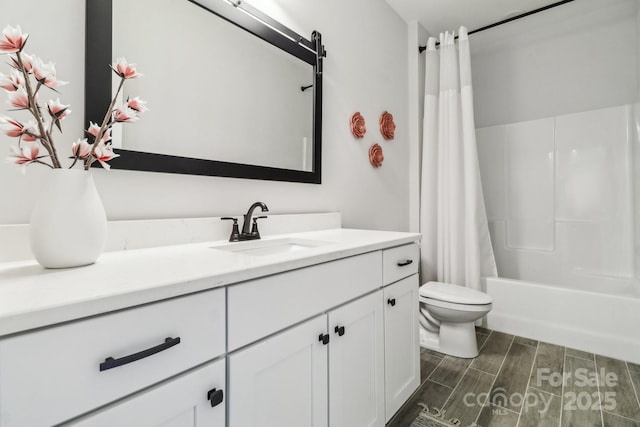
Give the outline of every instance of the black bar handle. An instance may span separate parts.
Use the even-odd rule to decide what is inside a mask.
[[[329,334],[320,334],[319,337],[319,341],[322,342],[323,345],[327,345],[329,342],[330,338]]]
[[[396,299],[394,298],[389,298],[387,301],[388,304],[392,306],[392,307],[396,305]]]
[[[170,348],[180,343],[181,341],[180,337],[172,338],[168,336],[163,343],[148,349],[126,356],[116,359],[112,357],[107,357],[104,362],[100,363],[99,370],[103,371],[125,365],[150,356]]]
[[[338,336],[343,336],[345,332],[345,327],[343,326],[336,326],[334,330],[336,334],[340,335]]]
[[[412,259],[408,259],[406,260],[401,262],[397,262],[397,266],[400,267],[406,266],[412,264],[413,262],[413,260]]]
[[[214,389],[208,391],[207,396],[207,400],[209,400],[212,408],[218,405],[223,402],[224,396],[223,390],[217,390],[216,388],[212,388]]]

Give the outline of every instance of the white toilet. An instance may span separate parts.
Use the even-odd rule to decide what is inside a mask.
[[[428,282],[419,288],[419,301],[424,304],[420,309],[424,317],[421,321],[421,346],[446,354],[463,358],[475,358],[478,353],[474,322],[489,312],[492,307],[492,297],[485,293],[461,286],[438,282]]]

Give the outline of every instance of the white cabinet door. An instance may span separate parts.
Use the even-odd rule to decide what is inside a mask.
[[[256,343],[229,356],[229,427],[328,427],[327,386],[328,345],[321,341],[327,330],[326,315],[321,315],[292,328]]]
[[[418,319],[418,294],[419,288],[418,275],[416,274],[384,288],[385,374],[386,421],[388,421],[417,388],[420,382],[419,340]]]
[[[378,291],[332,311],[329,314],[329,332],[331,339],[329,346],[330,369],[329,380],[329,410],[331,427],[384,427],[384,347],[383,324],[382,291]]]
[[[147,391],[132,397],[120,403],[102,410],[86,418],[78,420],[70,425],[81,427],[102,427],[125,426],[150,427],[225,427],[225,398],[224,394],[225,380],[225,360],[223,359],[199,368],[168,382],[156,386]]]

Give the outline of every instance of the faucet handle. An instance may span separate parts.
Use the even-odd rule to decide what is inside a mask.
[[[262,219],[269,218],[266,216],[256,216],[258,217],[253,217],[253,220],[251,232],[252,235],[257,236],[256,238],[259,239],[260,237],[260,235],[258,229],[257,221],[258,219]]]
[[[232,217],[221,217],[221,220],[232,220],[233,222],[232,231],[229,240],[231,242],[235,242],[239,241],[239,236],[240,236],[238,224],[238,218]]]

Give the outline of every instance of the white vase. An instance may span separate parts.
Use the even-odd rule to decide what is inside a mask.
[[[106,241],[107,224],[105,211],[95,186],[91,172],[79,169],[53,169],[49,175],[31,216],[29,233],[32,253],[39,264],[46,268],[62,268],[82,266],[94,263],[102,252]]]

